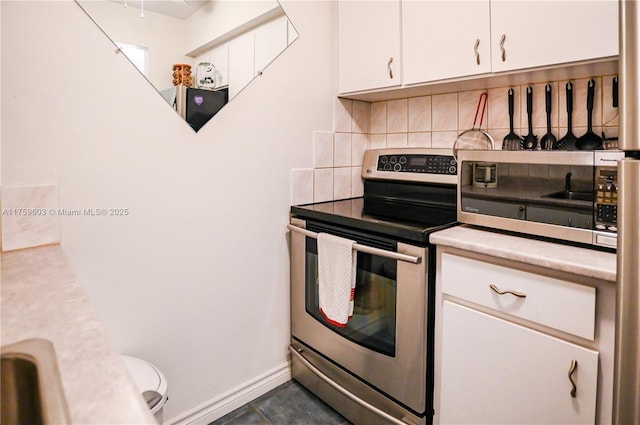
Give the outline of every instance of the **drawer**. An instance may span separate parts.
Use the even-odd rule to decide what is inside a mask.
[[[562,331],[594,341],[596,289],[594,288],[519,270],[487,263],[443,252],[441,262],[441,284],[443,293]],[[520,297],[508,292],[498,294],[490,285],[501,291],[513,291],[525,296]]]

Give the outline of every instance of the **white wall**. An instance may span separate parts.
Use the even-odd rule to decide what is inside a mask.
[[[82,6],[113,41],[142,46],[148,48],[148,67],[146,76],[160,91],[172,87],[172,64],[183,63],[193,65],[193,58],[186,56],[188,49],[187,35],[189,27],[187,21],[150,11],[144,11],[144,18],[140,18],[140,9],[132,7],[124,8],[122,4],[108,1],[82,0]]]
[[[312,131],[332,128],[332,109],[335,90],[334,2],[301,1],[282,2],[301,36],[265,72],[196,134],[175,113],[98,30],[79,7],[71,1],[2,1],[2,184],[58,182],[61,208],[129,208],[130,214],[124,217],[65,217],[61,219],[62,244],[87,291],[121,352],[146,358],[166,373],[171,398],[165,409],[165,420],[176,416],[286,362],[289,333],[289,291],[286,225],[290,198],[290,168],[312,166]]]

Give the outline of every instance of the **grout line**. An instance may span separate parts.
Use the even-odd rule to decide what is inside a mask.
[[[250,402],[249,404],[252,409],[264,420],[267,425],[273,425],[272,422],[267,419],[265,415],[263,415],[261,411],[254,405],[253,406],[253,402]],[[271,398],[270,396],[269,398]]]

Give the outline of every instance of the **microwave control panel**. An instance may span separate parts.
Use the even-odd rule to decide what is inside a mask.
[[[596,167],[595,171],[594,190],[596,195],[595,206],[595,229],[602,231],[606,231],[617,232],[617,208],[618,192],[617,167]]]

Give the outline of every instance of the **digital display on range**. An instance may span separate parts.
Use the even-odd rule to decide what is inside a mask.
[[[411,166],[426,166],[427,162],[427,157],[423,156],[409,156],[408,159],[408,165]]]

